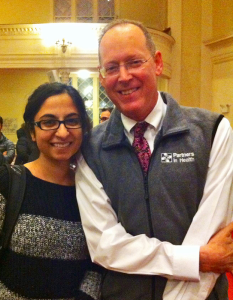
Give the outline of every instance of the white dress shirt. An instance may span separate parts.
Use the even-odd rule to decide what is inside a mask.
[[[182,245],[173,245],[167,242],[162,242],[155,238],[149,238],[143,234],[136,236],[129,235],[120,223],[118,223],[117,217],[111,205],[111,201],[106,194],[102,185],[98,180],[81,155],[78,159],[76,178],[76,192],[83,226],[86,236],[88,246],[92,260],[106,268],[112,270],[132,274],[159,275],[169,278],[166,286],[163,299],[168,300],[204,300],[212,290],[218,275],[213,273],[199,273],[199,251],[201,245],[205,245],[213,234],[232,220],[233,202],[232,184],[233,172],[233,134],[228,120],[223,118],[216,133],[210,156],[208,173],[203,195],[197,212],[193,219]],[[166,107],[159,94],[159,99],[154,109],[145,120],[150,124],[145,134],[152,152],[154,139],[162,124],[166,111]],[[131,144],[133,141],[132,128],[136,122],[122,115],[122,119],[125,129],[125,133]]]

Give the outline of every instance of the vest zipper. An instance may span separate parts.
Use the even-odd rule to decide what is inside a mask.
[[[142,172],[143,176],[144,185],[145,197],[144,197],[146,204],[149,227],[150,235],[152,237],[154,237],[154,232],[152,224],[152,219],[149,202],[149,198],[148,183],[148,175],[150,163],[149,164],[147,173],[145,174],[141,166],[139,159],[138,160],[138,162]],[[151,276],[151,300],[154,300],[155,298],[155,281],[154,276]],[[131,145],[131,150],[135,153],[132,146]],[[151,161],[152,156],[152,154],[150,159]],[[138,158],[137,155],[135,156]]]
[[[148,183],[148,173],[146,174],[144,174],[144,182],[145,194],[145,198],[147,210],[148,218],[150,233],[151,237],[154,237],[154,233],[152,223],[152,219],[149,202],[149,198]]]
[[[152,223],[152,219],[149,200],[148,182],[148,172],[145,174],[143,174],[144,178],[145,197],[145,199],[147,210],[148,220],[150,233],[151,237],[154,237],[154,233]],[[155,280],[153,275],[151,278],[151,298],[152,300],[155,299]],[[148,170],[149,172],[149,167]]]

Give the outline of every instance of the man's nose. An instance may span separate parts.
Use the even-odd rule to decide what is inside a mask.
[[[131,73],[129,71],[125,65],[120,65],[119,68],[119,75],[118,79],[119,81],[123,81],[130,80],[132,77]]]

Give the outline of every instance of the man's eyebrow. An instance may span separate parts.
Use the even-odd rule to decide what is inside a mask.
[[[105,64],[107,66],[108,65],[115,64],[119,64],[119,62],[115,61],[110,61]]]
[[[133,54],[129,55],[126,59],[125,62],[138,59],[143,59],[143,57],[141,55],[137,54]],[[111,61],[110,61],[105,64],[107,66],[109,64],[119,64],[119,62],[115,60]]]

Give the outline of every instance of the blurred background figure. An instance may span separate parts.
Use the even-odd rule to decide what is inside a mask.
[[[3,155],[4,163],[6,163],[10,164],[13,160],[15,156],[15,148],[14,143],[4,136],[4,135],[1,131],[2,131],[3,123],[3,118],[0,116],[0,151]]]
[[[2,153],[0,151],[0,165],[1,167],[4,163],[4,157]]]
[[[38,158],[39,156],[39,151],[35,142],[33,142],[30,136],[25,127],[25,126],[24,122],[21,126],[22,127],[16,131],[18,140],[16,146],[16,151],[17,155],[16,157],[15,164],[24,164],[28,162],[30,162]]]
[[[100,123],[104,123],[102,122],[107,121],[110,117],[111,113],[113,109],[114,108],[109,107],[111,108],[103,108],[100,115]]]

